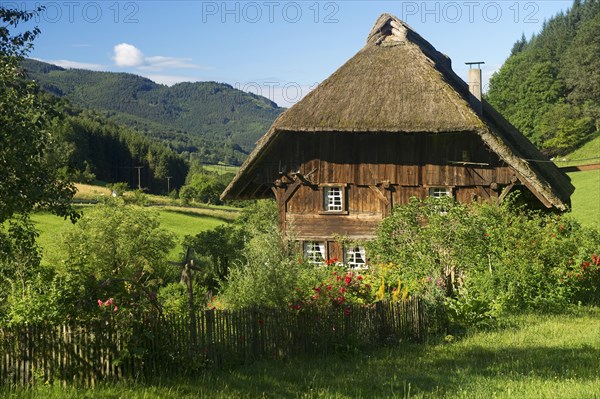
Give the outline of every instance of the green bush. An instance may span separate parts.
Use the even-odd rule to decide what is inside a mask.
[[[175,244],[175,238],[173,234],[161,228],[157,213],[145,208],[123,204],[121,198],[116,198],[103,205],[99,205],[87,211],[75,226],[64,237],[63,244],[66,257],[63,267],[58,267],[56,272],[67,277],[80,286],[79,302],[83,308],[77,313],[86,316],[92,315],[92,309],[112,298],[121,313],[134,315],[146,310],[158,310],[156,295],[158,288],[176,277],[178,270],[172,266],[168,265],[167,256]]]
[[[422,201],[414,199],[406,206],[395,208],[393,214],[382,222],[376,238],[368,247],[372,263],[383,265],[391,263],[386,275],[400,278],[416,287],[410,290],[420,293],[431,292],[432,283],[443,288],[447,297],[454,298],[456,302],[450,302],[454,307],[475,303],[482,313],[498,314],[502,312],[530,310],[553,311],[584,297],[586,302],[598,300],[590,297],[593,289],[584,290],[581,282],[568,278],[572,268],[599,252],[600,238],[596,231],[583,228],[567,216],[541,213],[514,206],[514,201],[509,200],[499,205],[483,203],[467,205],[454,203],[451,199],[438,200],[429,198]],[[461,293],[463,289],[468,293],[468,301]]]

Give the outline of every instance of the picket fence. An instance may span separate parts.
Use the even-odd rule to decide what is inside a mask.
[[[428,319],[422,303],[417,299],[396,302],[380,302],[371,306],[356,306],[322,310],[315,309],[298,311],[268,309],[212,310],[198,313],[191,321],[189,317],[165,317],[143,320],[131,320],[126,322],[114,318],[55,326],[45,324],[0,328],[0,383],[21,386],[45,382],[92,386],[101,381],[129,378],[146,378],[164,375],[181,375],[197,373],[209,367],[219,367],[251,362],[256,359],[279,359],[308,354],[323,355],[348,348],[394,344],[404,340],[422,340],[428,328]]]

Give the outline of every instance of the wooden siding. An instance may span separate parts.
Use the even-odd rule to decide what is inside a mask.
[[[378,222],[390,212],[393,206],[406,204],[411,197],[423,198],[427,196],[431,187],[450,187],[459,202],[490,200],[497,197],[501,188],[514,182],[516,173],[486,147],[476,133],[419,134],[359,133],[289,133],[279,142],[276,152],[278,158],[264,163],[264,169],[257,174],[257,179],[268,177],[273,180],[263,180],[262,184],[269,185],[277,180],[280,187],[276,190],[280,211],[281,225],[289,234],[297,239],[316,239],[327,241],[336,235],[356,239],[373,238]],[[324,184],[338,184],[344,188],[345,207],[343,214],[323,214],[323,188]]]

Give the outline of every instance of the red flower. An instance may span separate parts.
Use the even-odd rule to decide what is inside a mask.
[[[264,320],[263,319],[259,319],[258,322],[259,325],[264,325]]]
[[[344,293],[345,292],[345,288],[344,287],[340,287],[339,291],[340,293]]]
[[[345,314],[345,316],[350,316],[350,307],[346,307],[344,312]]]
[[[352,277],[347,275],[345,278],[345,282],[346,286],[349,286],[352,281]]]

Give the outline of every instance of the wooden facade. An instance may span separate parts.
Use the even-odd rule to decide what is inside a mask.
[[[263,182],[271,186],[278,204],[281,227],[289,236],[301,241],[327,241],[327,258],[343,258],[342,251],[334,237],[355,240],[372,239],[380,221],[391,212],[392,207],[408,203],[411,197],[424,198],[429,195],[431,188],[448,188],[457,201],[467,203],[476,200],[491,200],[500,196],[503,188],[513,185],[519,178],[517,172],[505,163],[483,143],[479,136],[473,133],[399,134],[395,133],[346,133],[334,132],[311,134],[289,132],[281,139],[273,152],[280,155],[272,162],[264,163],[260,175],[264,177]],[[341,187],[343,194],[343,211],[329,212],[324,207],[324,187]]]

